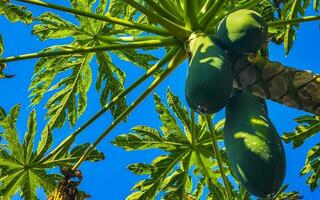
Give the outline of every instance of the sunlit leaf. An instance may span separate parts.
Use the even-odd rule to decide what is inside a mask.
[[[302,116],[295,119],[295,120],[298,124],[298,126],[296,127],[294,132],[288,132],[283,134],[282,139],[287,143],[293,142],[293,148],[297,148],[303,144],[305,140],[320,132],[320,117],[318,116]]]
[[[173,135],[173,138],[180,137],[181,137],[181,139],[185,138],[185,136],[180,129],[180,128],[176,120],[172,115],[168,109],[166,107],[161,101],[159,96],[156,94],[154,94],[154,97],[156,106],[156,110],[159,114],[161,120],[164,126],[169,132],[167,132],[165,133],[167,137],[172,137]]]
[[[31,12],[26,9],[26,8],[22,6],[18,6],[13,4],[9,1],[5,0],[5,1],[2,0],[0,3],[0,15],[4,15],[9,21],[14,22],[21,21],[25,23],[25,24],[29,24],[33,21],[33,17]]]
[[[163,103],[158,95],[154,94],[156,109],[162,122],[161,132],[153,128],[145,126],[137,126],[133,128],[131,133],[121,135],[111,142],[115,145],[121,147],[128,151],[152,149],[161,149],[168,153],[155,158],[151,164],[141,163],[130,164],[127,168],[137,175],[147,175],[147,178],[139,182],[132,188],[133,193],[127,197],[128,200],[139,199],[153,199],[161,192],[162,199],[179,200],[191,199],[195,196],[198,197],[202,196],[204,190],[199,187],[208,187],[209,182],[212,184],[218,184],[218,178],[221,176],[217,169],[217,164],[213,154],[209,132],[202,128],[197,124],[195,131],[198,133],[190,134],[191,120],[187,109],[181,103],[178,97],[168,90],[167,95],[167,102],[169,107]],[[194,167],[200,172],[195,175],[205,177],[198,185],[198,189],[193,192],[193,184],[190,173]],[[198,137],[200,129],[202,132],[203,137],[196,139],[191,137]],[[188,133],[189,139],[186,138]]]
[[[286,191],[289,185],[287,184],[285,185],[283,185],[277,193],[272,199],[273,200],[301,200],[303,199],[303,195],[302,197],[299,192],[295,191],[286,192],[288,191]],[[259,198],[259,200],[263,200],[263,198]]]
[[[32,82],[29,88],[32,106],[40,103],[46,93],[52,95],[46,104],[47,112],[46,116],[49,121],[49,128],[58,128],[64,125],[67,119],[71,127],[75,124],[78,119],[86,109],[87,101],[87,93],[91,85],[92,78],[91,70],[93,66],[91,61],[96,55],[98,66],[98,76],[96,84],[96,88],[101,94],[100,101],[103,106],[124,90],[125,75],[124,71],[119,68],[123,66],[117,66],[112,62],[110,53],[104,52],[99,53],[79,54],[65,56],[41,58],[36,64],[33,77]],[[51,52],[61,50],[80,49],[86,47],[92,47],[112,44],[104,41],[100,41],[99,36],[112,36],[129,33],[127,29],[122,29],[106,22],[81,16],[75,16],[79,23],[71,22],[54,13],[46,12],[38,17],[32,33],[38,36],[41,40],[65,38],[75,39],[69,44],[49,47],[42,52]],[[127,6],[122,2],[120,7],[119,2],[102,0],[97,4],[95,0],[79,0],[81,1],[70,0],[71,6],[76,9],[103,15],[107,12],[110,15],[126,18],[131,21],[137,20],[134,17],[137,12],[134,8]],[[158,60],[154,56],[144,53],[139,53],[135,50],[124,49],[122,50],[113,51],[119,58],[133,63],[146,69],[150,68],[152,62]],[[110,109],[114,117],[119,115],[127,107],[125,98],[124,98]],[[107,4],[109,9],[107,11]]]
[[[306,160],[305,165],[302,169],[300,173],[302,174],[300,175],[308,175],[306,182],[310,187],[311,191],[314,191],[317,187],[318,189],[320,174],[320,143],[318,143],[318,144],[309,150],[307,156]]]
[[[310,4],[310,0],[304,1],[298,0],[287,0],[283,5],[283,9],[281,9],[280,18],[279,20],[289,20],[291,19],[305,16],[306,9],[309,5]],[[293,45],[293,41],[295,40],[296,36],[296,32],[299,27],[298,25],[288,25],[283,28],[281,32],[278,32],[276,36],[277,40],[282,40],[284,43],[285,54],[288,55]]]
[[[63,19],[59,16],[55,14],[50,12],[46,12],[40,16],[36,19],[41,24],[38,24],[33,27],[32,34],[37,35],[41,40],[45,40],[50,38],[52,39],[65,38],[75,34],[79,31],[77,27],[71,23]]]
[[[184,127],[186,127],[185,133],[186,131],[187,137],[189,134],[189,138],[191,137],[190,135],[192,130],[191,129],[191,122],[189,118],[189,114],[187,108],[181,104],[181,103],[178,96],[174,95],[170,89],[168,89],[167,92],[167,97],[168,103],[170,107],[174,112],[176,116],[182,123]]]
[[[16,122],[19,114],[20,106],[18,105],[13,107],[8,115],[3,111],[1,112],[2,118],[0,125],[4,130],[3,136],[7,143],[5,148],[0,149],[0,194],[2,199],[9,199],[18,192],[20,192],[20,196],[28,200],[38,199],[36,190],[40,187],[43,188],[46,193],[50,193],[61,179],[61,175],[54,173],[48,173],[48,170],[56,167],[65,166],[70,166],[78,160],[89,146],[89,144],[85,144],[77,146],[63,154],[59,152],[55,153],[51,158],[46,158],[47,150],[52,146],[52,136],[50,130],[47,129],[43,131],[41,139],[38,145],[37,151],[34,151],[34,142],[37,129],[36,116],[35,110],[29,116],[27,125],[28,129],[24,135],[23,143],[20,143],[16,127]],[[104,157],[102,153],[95,150],[89,155],[87,160],[92,161],[97,161],[103,159]],[[71,144],[68,144],[66,149],[70,148]]]
[[[119,94],[124,91],[124,89],[125,73],[113,64],[109,55],[105,53],[97,53],[97,60],[99,67],[98,75],[98,79],[96,83],[96,88],[99,92],[101,89],[101,94],[100,101],[102,105],[106,104],[108,101],[112,99]],[[113,116],[117,116],[123,112],[126,108],[126,101],[124,98],[115,106],[117,107],[112,107],[111,109]],[[103,88],[103,82],[105,82],[104,86]]]
[[[139,53],[135,50],[133,49],[126,49],[122,50],[114,51],[115,54],[121,59],[125,61],[131,62],[136,65],[139,66],[140,66],[144,69],[147,70],[152,66],[150,63],[158,60],[155,56],[153,56],[150,54],[143,53]]]

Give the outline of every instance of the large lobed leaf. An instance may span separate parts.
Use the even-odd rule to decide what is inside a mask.
[[[167,92],[167,102],[169,106],[165,105],[157,94],[154,95],[156,110],[162,123],[161,132],[156,129],[146,126],[137,126],[133,128],[131,133],[121,135],[116,138],[112,143],[117,146],[121,147],[128,151],[136,150],[157,149],[163,150],[168,153],[161,155],[154,159],[151,164],[141,163],[130,164],[127,168],[137,175],[148,175],[148,178],[137,183],[132,189],[134,192],[126,199],[154,199],[162,190],[161,197],[164,199],[174,199],[181,200],[187,198],[193,198],[193,196],[202,196],[203,189],[199,188],[202,184],[207,185],[211,181],[218,185],[219,172],[217,170],[217,162],[215,161],[210,141],[210,135],[206,128],[200,128],[203,125],[195,124],[194,133],[192,131],[192,121],[186,107],[182,105],[178,97],[169,90]],[[196,176],[205,177],[199,181],[197,189],[193,191],[192,182],[190,172],[194,165],[198,172]]]
[[[69,167],[77,161],[88,148],[90,144],[85,144],[77,146],[70,150],[71,143],[66,144],[61,150],[54,153],[50,157],[46,157],[47,151],[52,145],[52,136],[50,130],[47,126],[42,133],[41,138],[37,146],[37,150],[34,152],[35,144],[35,136],[37,131],[36,114],[33,110],[29,116],[27,125],[28,129],[24,135],[24,139],[22,143],[19,140],[16,125],[20,108],[20,104],[11,109],[10,113],[6,114],[3,109],[0,109],[0,125],[4,130],[3,136],[7,144],[5,147],[0,149],[0,192],[1,199],[9,199],[18,192],[20,192],[20,196],[28,200],[38,199],[36,191],[37,188],[42,187],[47,194],[51,192],[62,177],[61,175],[53,173],[48,173],[48,170],[57,167]],[[104,157],[102,153],[94,150],[87,159],[90,161],[97,161],[103,159]]]
[[[46,116],[49,120],[49,125],[51,129],[64,126],[66,120],[68,120],[71,127],[75,124],[78,118],[82,115],[86,108],[87,102],[87,93],[91,85],[92,77],[91,71],[93,66],[91,61],[96,57],[98,68],[98,75],[96,85],[97,91],[101,93],[100,98],[101,105],[104,105],[120,93],[124,91],[125,74],[112,60],[112,54],[104,52],[98,53],[85,53],[66,56],[52,57],[41,58],[36,64],[33,77],[32,82],[29,88],[31,91],[31,101],[32,105],[37,105],[43,98],[46,93],[52,95],[46,104],[47,112]],[[94,47],[115,43],[98,39],[107,36],[117,36],[140,33],[131,33],[132,31],[120,26],[81,16],[75,16],[78,23],[74,20],[71,22],[64,19],[58,15],[47,11],[36,19],[38,23],[33,28],[32,33],[38,36],[41,40],[67,38],[75,39],[69,44],[49,47],[43,52],[53,52],[58,50],[73,49],[80,49],[84,47]],[[95,4],[96,0],[70,0],[71,6],[76,9],[88,12],[93,12],[100,15],[107,15],[119,17],[132,21],[139,20],[135,17],[137,13],[134,9],[116,1],[99,0],[99,4]],[[157,60],[154,56],[147,54],[139,53],[135,50],[118,50],[112,52],[121,59],[131,62],[145,69],[150,69],[150,63]],[[116,117],[127,108],[125,97],[119,103],[111,108],[111,114]]]

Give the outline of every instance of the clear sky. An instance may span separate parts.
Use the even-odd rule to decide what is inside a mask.
[[[137,125],[147,125],[156,128],[160,128],[160,121],[156,113],[152,94],[129,116],[127,123],[123,123],[119,126],[97,147],[106,154],[106,160],[95,163],[85,163],[80,168],[85,176],[80,188],[91,195],[93,199],[123,200],[130,192],[131,187],[142,178],[135,175],[126,169],[127,164],[138,162],[145,162],[149,163],[162,152],[153,150],[137,152],[127,152],[109,143],[118,135],[129,132],[131,128]],[[279,61],[288,66],[292,66],[300,69],[311,70],[315,73],[320,73],[320,65],[319,61],[320,51],[320,37],[319,22],[301,24],[293,49],[286,59],[283,52],[283,46],[270,45],[270,59]],[[15,78],[6,80],[0,79],[0,106],[8,110],[16,104],[20,103],[22,107],[18,124],[18,130],[22,137],[26,129],[26,119],[31,110],[29,106],[28,89],[36,60],[25,60],[27,61],[11,62],[6,72],[10,74],[16,74]],[[3,36],[5,47],[4,57],[18,54],[36,52],[55,44],[62,44],[71,40],[55,40],[40,42],[36,37],[31,35],[31,27],[20,23],[11,24],[1,16],[0,21],[0,32]],[[289,190],[298,190],[302,192],[306,200],[320,199],[320,190],[318,189],[312,193],[305,183],[305,177],[299,177],[299,172],[304,162],[307,151],[320,141],[320,133],[307,141],[301,148],[292,150],[291,145],[285,145],[287,160],[287,171],[285,183],[289,183]],[[268,101],[270,117],[281,134],[286,131],[292,131],[295,127],[294,118],[307,113],[293,109]],[[183,63],[172,75],[155,90],[164,101],[166,88],[170,87],[174,93],[180,96],[182,101],[186,104],[184,97],[184,82],[186,77],[187,63]],[[57,143],[82,124],[100,109],[99,95],[93,86],[88,93],[89,101],[86,112],[78,121],[75,127],[70,130],[68,124],[64,127],[53,132]],[[111,123],[112,119],[108,112],[82,133],[76,140],[76,144],[91,142]],[[127,74],[126,86],[130,85],[137,78],[143,74],[142,70],[129,63],[114,58],[114,62],[124,70]],[[39,134],[45,124],[44,117],[45,112],[44,105],[49,96],[47,95],[42,103],[36,106]],[[137,89],[127,97],[128,103],[132,102],[151,81],[148,79],[147,83]],[[47,11],[47,9],[33,6],[29,6],[36,16],[43,12]],[[94,62],[92,66],[94,82],[97,74],[97,66]],[[67,1],[51,1],[62,5]],[[220,119],[224,115],[223,111],[217,115]],[[307,15],[314,15],[314,11],[309,11]],[[73,19],[68,15],[63,15],[69,19]],[[43,192],[39,191],[43,198]]]

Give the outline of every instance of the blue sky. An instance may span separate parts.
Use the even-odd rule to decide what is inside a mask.
[[[118,135],[129,132],[131,128],[137,125],[147,125],[156,128],[160,127],[160,121],[156,113],[152,95],[150,95],[141,105],[130,114],[127,123],[123,123],[119,126],[98,146],[99,150],[105,152],[106,160],[95,163],[84,163],[80,168],[85,176],[80,188],[89,193],[95,199],[104,199],[121,200],[130,194],[130,188],[142,178],[133,174],[125,168],[128,164],[138,162],[145,162],[149,163],[162,152],[153,150],[138,152],[127,152],[109,143]],[[320,73],[319,58],[320,37],[319,22],[301,24],[293,49],[287,58],[283,54],[283,46],[270,45],[270,59],[279,61],[288,66],[296,67],[300,69],[311,70],[315,73]],[[21,136],[26,131],[26,119],[31,110],[29,106],[28,89],[36,60],[21,61],[9,63],[9,68],[5,71],[9,74],[16,74],[16,78],[5,80],[0,80],[0,106],[8,111],[14,105],[20,103],[22,107],[17,127]],[[31,35],[31,27],[20,23],[11,24],[1,16],[0,21],[0,32],[3,36],[5,47],[4,57],[26,53],[36,52],[52,45],[61,44],[71,40],[55,40],[40,42],[36,37]],[[289,189],[301,191],[306,200],[320,199],[320,194],[319,188],[312,193],[305,184],[305,177],[299,177],[299,172],[304,162],[307,151],[320,140],[320,133],[307,141],[301,148],[292,150],[291,145],[285,145],[287,160],[287,172],[285,182],[289,184]],[[307,113],[293,109],[268,101],[269,115],[280,133],[293,130],[295,126],[294,118]],[[166,89],[170,87],[175,94],[179,95],[185,105],[184,92],[184,85],[187,69],[186,61],[165,81],[155,90],[164,101]],[[70,129],[68,125],[60,129],[54,131],[54,137],[57,143],[82,124],[100,109],[99,95],[93,86],[88,93],[89,101],[86,112],[78,121],[75,127]],[[110,114],[106,113],[77,138],[76,144],[94,141],[112,121]],[[131,64],[114,58],[114,62],[124,70],[127,74],[126,86],[130,85],[137,78],[143,74],[142,70]],[[36,107],[39,133],[45,125],[44,116],[45,112],[44,105],[49,96],[46,96],[43,102]],[[152,80],[150,79],[127,97],[127,102],[132,102],[147,86]],[[44,8],[29,6],[36,16],[48,10]],[[92,66],[93,75],[97,73],[97,67],[94,62]],[[224,117],[223,111],[218,114],[218,118]],[[54,1],[62,5],[65,1]],[[310,10],[307,15],[316,14]],[[63,15],[69,19],[73,19],[68,15]],[[43,199],[43,192],[39,191]]]

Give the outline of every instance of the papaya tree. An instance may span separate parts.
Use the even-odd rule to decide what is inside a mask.
[[[4,83],[15,76],[4,72],[17,61],[37,59],[29,86],[30,107],[34,108],[27,121],[28,129],[21,144],[16,123],[20,106],[14,106],[9,112],[1,108],[0,115],[1,136],[5,142],[0,147],[0,199],[9,199],[18,192],[23,199],[39,199],[36,189],[43,188],[48,199],[84,199],[90,196],[78,188],[83,176],[79,168],[84,161],[98,161],[104,159],[104,155],[95,148],[122,122],[126,122],[130,113],[135,109],[178,67],[188,68],[188,76],[176,79],[186,83],[185,96],[188,106],[183,106],[182,99],[168,89],[166,97],[168,106],[161,101],[160,95],[154,94],[156,110],[162,123],[161,127],[135,126],[130,133],[117,136],[111,143],[128,151],[152,149],[159,149],[165,153],[154,159],[151,164],[143,163],[129,164],[128,169],[138,175],[148,175],[146,179],[136,183],[127,199],[253,199],[255,195],[262,199],[303,199],[298,191],[286,191],[288,185],[283,184],[285,161],[282,143],[269,117],[265,99],[309,113],[296,119],[298,125],[294,131],[283,134],[281,139],[286,143],[293,143],[294,148],[301,146],[306,140],[320,131],[320,75],[297,67],[288,67],[285,63],[269,60],[269,44],[283,44],[286,56],[290,53],[300,24],[320,20],[320,15],[306,15],[308,8],[318,13],[320,6],[319,0],[242,0],[238,1],[230,0],[213,1],[209,0],[99,0],[69,0],[63,5],[37,0],[1,0],[0,13],[11,22],[21,22],[32,27],[32,34],[42,41],[53,39],[67,39],[68,43],[53,45],[38,52],[3,57],[5,38],[0,37],[0,78]],[[64,140],[56,144],[52,132],[61,130],[68,123],[72,130],[86,110],[93,81],[102,107],[81,125],[66,135]],[[319,143],[308,151],[305,165],[301,170],[301,175],[307,175],[307,183],[312,191],[317,189],[319,180]],[[90,144],[75,145],[77,137],[108,110],[113,119],[105,130]],[[230,136],[243,138],[242,148],[247,147],[260,158],[267,160],[267,164],[256,163],[257,158],[251,159],[248,169],[235,159],[230,147],[237,146]],[[129,62],[142,69],[145,73],[130,85],[125,86],[126,76],[125,68],[114,60]],[[45,123],[36,149],[36,111],[43,102],[45,106]],[[258,178],[257,174],[252,174],[254,164],[265,167],[275,166],[276,176],[273,180],[266,171],[265,179]],[[129,104],[127,96],[150,79],[154,80]],[[214,124],[215,114],[227,105],[226,118]],[[233,106],[238,93],[249,95],[253,103],[239,101]],[[35,16],[30,10],[34,5],[43,10],[39,16]],[[75,16],[72,20],[59,15],[58,11]],[[252,134],[268,143],[258,143],[259,139],[252,139]],[[239,134],[243,127],[250,136]],[[154,51],[161,51],[161,56],[156,56]],[[250,144],[258,145],[256,151]],[[96,76],[92,73],[95,68],[98,72]]]

